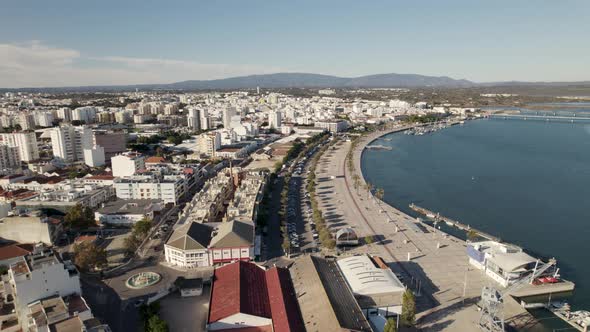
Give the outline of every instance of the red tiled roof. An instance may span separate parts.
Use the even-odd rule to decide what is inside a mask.
[[[214,280],[209,313],[209,323],[217,321],[238,313],[243,313],[272,319],[272,327],[267,326],[250,329],[239,329],[240,332],[257,332],[268,331],[295,332],[305,331],[300,313],[290,275],[287,269],[274,268],[265,271],[254,263],[240,261],[215,269]]]
[[[95,235],[81,235],[76,238],[74,242],[77,243],[86,242],[86,241],[90,242],[94,242],[97,238],[97,236]]]
[[[240,150],[240,148],[235,148],[225,147],[227,148],[222,148],[217,150],[217,152],[236,152]]]
[[[0,260],[4,260],[13,258],[18,257],[24,256],[30,253],[32,251],[27,250],[20,246],[16,244],[11,244],[11,245],[0,247]]]
[[[266,284],[265,271],[255,264],[240,261],[216,269],[214,273],[214,280],[210,304],[209,316],[208,321],[211,323],[238,313],[244,313],[260,317],[271,318],[271,313]]]
[[[301,316],[296,298],[295,292],[288,269],[276,268],[276,267],[266,271],[266,279],[271,309],[273,326],[275,331],[294,332],[305,331],[304,325]]]
[[[148,157],[145,161],[145,163],[166,163],[166,162],[165,158],[161,157],[153,156],[152,157]]]
[[[110,174],[100,174],[102,175],[97,175],[89,177],[86,179],[97,180],[113,180],[115,177]]]
[[[38,176],[32,177],[24,180],[23,182],[25,183],[29,183],[35,181],[38,183],[43,184],[54,184],[62,182],[64,178],[60,176],[48,176],[50,177],[40,175]]]
[[[273,331],[272,325],[267,325],[265,326],[258,326],[250,327],[236,328],[217,330],[215,331],[217,332],[280,332],[277,330]]]

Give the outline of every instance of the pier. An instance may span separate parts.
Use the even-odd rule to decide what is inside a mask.
[[[460,222],[444,216],[440,215],[440,213],[436,213],[427,209],[416,205],[412,203],[409,206],[411,209],[432,219],[438,222],[441,221],[446,223],[447,225],[456,227],[463,230],[472,230],[476,232],[479,236],[487,239],[492,241],[501,242],[500,239],[487,233],[474,228],[468,225],[466,225]]]

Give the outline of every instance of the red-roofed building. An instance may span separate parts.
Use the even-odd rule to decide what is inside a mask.
[[[11,266],[9,265],[13,263],[21,260],[20,258],[25,256],[31,253],[33,249],[31,245],[21,244],[12,244],[6,246],[0,247],[0,265]]]
[[[293,285],[289,271],[287,269],[274,267],[266,271],[266,279],[269,298],[274,331],[303,331],[305,330],[296,298],[296,294]]]
[[[162,164],[166,164],[168,163],[165,158],[156,156],[152,156],[145,159],[145,162],[146,166]]]
[[[279,331],[283,332],[304,331],[303,324],[288,271],[276,268],[266,271],[261,267],[253,263],[239,261],[216,269],[214,275],[214,279],[210,302],[208,325],[208,331],[224,331],[230,329],[237,332],[248,332]]]

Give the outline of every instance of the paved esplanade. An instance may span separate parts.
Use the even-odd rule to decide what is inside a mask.
[[[425,316],[420,322],[421,327],[431,327],[439,331],[469,331],[477,329],[478,313],[472,303],[480,296],[482,287],[492,282],[482,272],[472,267],[468,262],[465,242],[440,232],[427,225],[422,225],[423,229],[408,226],[408,222],[413,222],[413,218],[383,203],[378,203],[364,188],[365,183],[360,172],[360,158],[362,150],[366,144],[380,135],[372,134],[363,138],[354,153],[355,170],[360,176],[362,184],[355,190],[353,176],[346,165],[346,156],[351,145],[350,141],[337,143],[335,150],[328,149],[321,158],[316,169],[318,202],[328,224],[334,231],[343,227],[352,227],[360,237],[371,235],[376,237],[375,243],[361,246],[352,250],[356,253],[361,252],[379,255],[388,263],[395,272],[404,276],[404,282],[416,291],[420,288],[422,295],[417,298],[419,312]],[[463,298],[467,299],[465,306],[463,302]],[[408,262],[408,253],[411,258]]]

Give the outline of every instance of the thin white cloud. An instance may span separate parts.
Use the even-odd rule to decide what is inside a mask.
[[[101,57],[83,56],[78,50],[52,47],[36,41],[15,44],[0,44],[0,87],[12,88],[17,87],[48,87],[71,86],[167,83],[195,79],[212,79],[243,75],[270,73],[284,70],[280,68],[255,65],[229,64],[206,64],[197,62],[171,59],[139,58],[115,56]],[[90,66],[86,60],[92,60]]]

